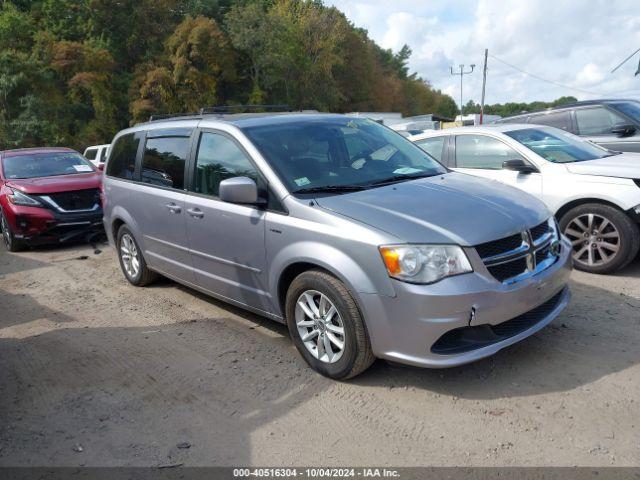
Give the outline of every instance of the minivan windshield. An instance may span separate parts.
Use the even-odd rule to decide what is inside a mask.
[[[298,193],[327,191],[334,192],[363,189],[386,184],[446,173],[446,169],[425,152],[398,134],[375,122],[367,119],[343,117],[314,117],[304,120],[243,127],[243,131],[263,154],[290,191]]]
[[[6,179],[23,179],[87,173],[94,172],[94,169],[89,162],[82,157],[79,153],[73,152],[50,152],[48,153],[37,153],[26,155],[20,155],[5,157],[2,160],[2,166],[4,175]]]
[[[548,161],[555,163],[568,163],[598,159],[614,155],[615,153],[600,147],[588,141],[576,136],[554,128],[527,128],[503,132],[508,136],[525,146]]]

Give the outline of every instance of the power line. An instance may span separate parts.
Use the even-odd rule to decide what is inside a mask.
[[[612,70],[611,69],[611,73],[613,73],[631,58],[637,53],[640,52],[640,48],[639,48],[621,62]],[[639,66],[639,72],[640,70],[640,64]],[[636,72],[636,74],[637,76],[638,72]]]
[[[601,93],[593,92],[566,85],[550,80],[544,78],[526,71],[499,58],[491,54],[489,54],[490,57],[522,73],[538,80],[561,87],[566,89],[573,90],[578,92],[585,93],[590,95],[603,96]]]

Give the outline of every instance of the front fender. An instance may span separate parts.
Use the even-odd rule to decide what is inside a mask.
[[[297,263],[308,263],[316,265],[330,272],[343,282],[357,298],[360,294],[379,294],[389,296],[395,296],[395,292],[386,274],[381,258],[379,267],[380,271],[378,277],[374,278],[357,262],[343,251],[329,245],[312,241],[300,241],[286,246],[271,259],[269,271],[269,283],[272,287],[273,298],[278,298],[278,288],[280,279],[284,271],[290,266]]]

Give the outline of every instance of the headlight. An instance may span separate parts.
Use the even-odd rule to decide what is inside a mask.
[[[461,247],[453,245],[390,245],[379,248],[389,275],[394,278],[407,282],[423,284],[434,283],[446,277],[472,272],[473,270],[466,255]]]
[[[8,199],[12,204],[20,206],[42,206],[41,202],[17,190],[10,189],[11,194],[10,192],[7,196]]]

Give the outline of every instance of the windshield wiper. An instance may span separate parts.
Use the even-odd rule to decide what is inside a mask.
[[[437,175],[432,173],[425,173],[427,172],[419,174],[404,174],[396,175],[371,183],[367,184],[367,186],[376,186],[385,185],[402,181],[416,179],[421,178],[425,178]]]
[[[328,185],[324,186],[311,187],[303,188],[292,191],[292,193],[311,193],[334,192],[342,192],[359,191],[365,189],[365,186],[357,185]]]

